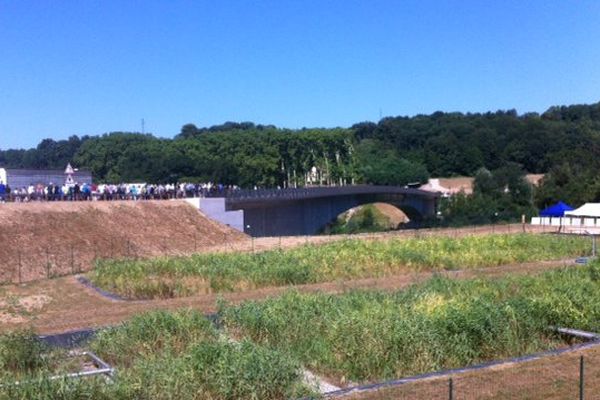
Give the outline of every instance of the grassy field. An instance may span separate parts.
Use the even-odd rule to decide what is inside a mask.
[[[519,234],[507,235],[470,236],[459,238],[438,237],[393,239],[376,241],[349,240],[316,246],[306,246],[284,251],[268,251],[255,254],[200,254],[189,257],[158,258],[149,260],[100,261],[90,276],[94,284],[104,289],[132,299],[170,298],[199,294],[240,291],[264,287],[314,283],[372,277],[379,277],[410,272],[463,269],[497,266],[504,264],[550,260],[587,254],[592,246],[587,238],[550,235]]]
[[[58,372],[71,372],[77,369],[74,363],[64,361],[64,351],[50,351],[37,343],[31,331],[0,335],[0,399],[180,399],[184,400],[201,399],[290,399],[313,394],[302,382],[302,368],[307,368],[337,383],[344,384],[378,381],[436,370],[465,366],[487,360],[505,358],[564,346],[568,343],[547,328],[552,325],[600,331],[600,264],[582,267],[564,269],[533,276],[486,280],[457,281],[438,277],[396,293],[353,291],[337,296],[322,294],[302,294],[292,291],[281,297],[233,306],[221,304],[221,321],[225,331],[219,331],[202,315],[193,311],[145,313],[120,326],[102,331],[88,346],[117,369],[117,379],[110,385],[99,378],[49,381],[47,377]],[[457,382],[462,393],[485,390],[479,381],[460,378]],[[444,382],[434,387],[444,394]],[[423,391],[417,386],[406,386],[407,390]],[[16,380],[23,381],[21,385],[9,385]]]
[[[0,387],[0,399],[149,399],[179,399],[183,400],[200,399],[230,400],[239,399],[276,399],[295,398],[311,394],[301,381],[300,364],[282,353],[244,340],[238,343],[232,343],[221,337],[208,320],[200,314],[188,310],[176,313],[155,312],[142,315],[119,327],[102,332],[90,345],[99,356],[118,369],[118,376],[114,383],[106,384],[101,378],[93,378],[49,381],[47,377],[58,372],[72,371],[77,366],[61,361],[60,352],[46,350],[34,341],[30,333],[16,333],[0,336],[0,360],[2,383]],[[20,385],[5,384],[16,380],[24,380]]]
[[[438,277],[401,292],[385,293],[356,291],[339,296],[320,294],[299,294],[292,291],[283,297],[223,308],[224,323],[236,337],[250,339],[254,342],[288,353],[312,370],[341,382],[369,382],[464,366],[488,360],[511,357],[560,346],[565,343],[547,328],[552,325],[600,332],[600,268],[596,266],[577,269],[564,269],[534,277],[524,277],[489,280],[457,281]]]

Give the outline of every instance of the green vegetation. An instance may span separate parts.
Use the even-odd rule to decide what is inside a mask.
[[[348,212],[341,215],[331,224],[325,228],[324,232],[330,234],[351,234],[369,232],[382,232],[391,230],[390,225],[390,219],[386,216],[373,205],[370,204],[355,208],[356,211],[349,215]]]
[[[90,344],[91,349],[118,369],[116,381],[108,385],[100,378],[49,381],[48,377],[59,371],[74,371],[74,363],[60,364],[58,355],[34,343],[32,333],[26,332],[0,335],[0,362],[2,367],[0,399],[176,399],[273,399],[296,398],[310,394],[310,390],[302,382],[301,366],[340,382],[370,382],[520,355],[563,346],[567,343],[550,330],[549,326],[561,326],[600,332],[600,261],[590,266],[557,270],[540,275],[465,281],[437,277],[399,292],[352,291],[339,295],[287,293],[281,297],[235,305],[220,304],[224,332],[217,331],[206,318],[194,311],[154,312],[143,314],[120,326],[103,331]],[[224,333],[238,340],[231,342]],[[9,384],[20,380],[20,385]]]
[[[229,400],[240,399],[275,399],[294,398],[310,394],[307,388],[302,384],[299,364],[281,353],[243,340],[239,343],[231,343],[220,337],[214,327],[200,314],[190,311],[182,311],[177,313],[153,312],[138,316],[119,327],[104,331],[90,344],[95,352],[118,369],[118,376],[113,384],[107,384],[98,378],[50,381],[46,378],[54,372],[47,368],[26,378],[24,383],[18,386],[8,385],[0,388],[0,399],[149,399],[180,399],[184,400],[201,399]],[[5,375],[3,382],[13,382],[17,375]],[[23,355],[24,362],[30,359],[30,355]]]
[[[271,251],[254,254],[200,254],[189,257],[170,257],[142,260],[100,261],[90,276],[93,283],[102,288],[128,298],[163,298],[185,296],[194,294],[245,290],[262,287],[324,282],[369,277],[378,277],[415,271],[432,271],[490,267],[504,264],[557,259],[586,254],[591,246],[588,239],[580,237],[520,234],[516,235],[492,235],[457,238],[441,237],[415,238],[396,238],[378,241],[348,240],[317,246],[306,246],[284,251]]]
[[[81,361],[73,357],[68,357],[65,351],[44,346],[30,329],[0,334],[0,400],[30,399],[43,400],[66,399],[109,399],[103,389],[104,383],[95,378],[84,381],[76,379],[66,380],[67,379],[49,380],[51,376],[74,372],[81,368]]]
[[[442,224],[454,226],[485,224],[491,224],[500,221],[520,222],[522,215],[529,217],[536,215],[537,211],[532,204],[532,188],[525,178],[524,171],[517,165],[512,163],[492,172],[485,169],[479,170],[474,178],[473,195],[457,194],[447,199],[441,199]]]
[[[0,380],[2,380],[4,374],[22,372],[32,372],[42,368],[48,365],[48,358],[41,358],[40,356],[45,350],[33,332],[27,330],[8,333],[0,336]]]
[[[556,270],[536,277],[516,277],[498,280],[458,281],[439,277],[397,293],[357,291],[339,295],[288,293],[281,297],[259,302],[248,302],[238,306],[223,306],[224,325],[239,337],[291,354],[310,369],[342,381],[366,382],[412,375],[442,369],[460,367],[488,360],[515,356],[563,345],[562,341],[549,330],[548,326],[562,326],[600,332],[600,266]]]
[[[132,181],[164,182],[188,178],[251,187],[255,185],[271,187],[306,184],[306,175],[314,165],[321,172],[320,183],[361,182],[380,184],[402,184],[425,181],[428,176],[473,176],[481,167],[494,172],[514,163],[528,173],[548,173],[535,197],[537,207],[543,207],[558,200],[579,204],[600,199],[600,179],[596,173],[600,166],[597,149],[600,144],[600,103],[562,107],[552,107],[542,114],[532,113],[519,115],[513,110],[482,113],[452,113],[436,112],[430,115],[387,117],[377,123],[361,122],[349,128],[288,130],[249,122],[224,124],[201,129],[192,124],[185,124],[175,139],[164,139],[137,133],[116,132],[96,137],[71,137],[67,140],[44,139],[34,150],[0,150],[0,165],[11,168],[62,168],[70,161],[80,168],[91,169],[97,181]]]

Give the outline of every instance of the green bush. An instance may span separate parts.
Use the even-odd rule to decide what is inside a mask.
[[[47,360],[40,356],[45,349],[41,342],[38,340],[36,335],[30,330],[21,330],[0,335],[0,371],[27,372],[32,372],[47,365]]]

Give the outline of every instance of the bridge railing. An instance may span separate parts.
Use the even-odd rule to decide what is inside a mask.
[[[286,199],[293,200],[327,196],[359,194],[368,194],[397,193],[404,194],[425,195],[429,197],[436,197],[437,194],[409,188],[389,186],[353,185],[351,186],[315,187],[303,188],[266,189],[248,190],[237,190],[226,194],[226,199],[237,200],[276,199]]]

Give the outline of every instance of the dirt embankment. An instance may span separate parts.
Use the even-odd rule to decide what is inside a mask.
[[[206,217],[192,206],[182,201],[150,201],[146,202],[105,202],[0,204],[0,282],[19,282],[87,270],[92,266],[93,260],[99,258],[148,257],[166,254],[171,255],[188,254],[217,246],[225,242],[234,243],[247,240],[247,236],[233,229],[218,223]]]

